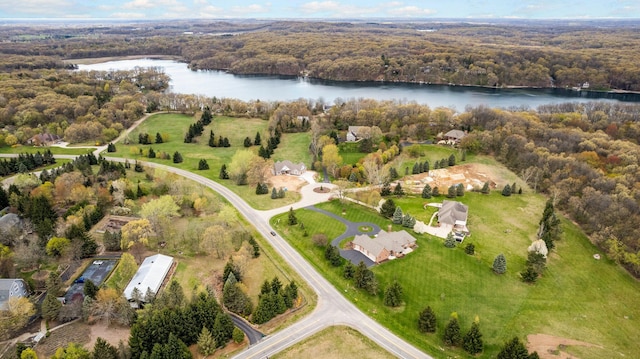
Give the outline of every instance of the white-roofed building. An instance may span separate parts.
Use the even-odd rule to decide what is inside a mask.
[[[306,170],[306,166],[302,162],[295,164],[288,160],[279,161],[274,164],[274,175],[303,175]]]
[[[138,288],[143,298],[149,288],[155,295],[157,293],[173,265],[174,261],[172,257],[160,254],[156,254],[145,259],[132,279],[124,290],[124,297],[131,302],[134,301],[133,294],[134,288]]]

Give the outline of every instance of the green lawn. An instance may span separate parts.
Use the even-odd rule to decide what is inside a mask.
[[[227,180],[223,181],[219,179],[220,168],[224,164],[229,164],[233,155],[237,150],[244,149],[243,143],[246,136],[253,141],[257,132],[260,132],[263,145],[268,140],[267,122],[260,119],[235,118],[216,116],[210,125],[205,127],[202,135],[197,138],[198,143],[185,144],[183,140],[189,125],[195,122],[194,117],[178,114],[158,114],[150,117],[128,135],[130,145],[126,145],[121,142],[116,144],[117,152],[104,155],[161,163],[188,170],[223,184],[245,199],[250,205],[257,209],[266,209],[275,208],[296,202],[300,199],[299,194],[290,192],[284,199],[272,200],[269,195],[255,196],[255,187],[249,186],[238,186]],[[309,166],[310,160],[307,147],[309,142],[309,134],[305,133],[282,134],[281,143],[272,156],[273,160],[289,159],[295,162],[303,162]],[[183,156],[183,162],[175,165],[172,160],[150,159],[139,154],[140,149],[147,150],[152,147],[158,156],[162,151],[172,156],[177,150]],[[143,145],[138,144],[138,135],[143,132],[149,133],[151,140],[155,142],[156,133],[165,133],[169,135],[169,141],[161,144]],[[209,133],[212,129],[217,140],[220,136],[229,138],[231,147],[225,148],[212,148],[208,146]],[[202,171],[197,170],[200,159],[206,159],[211,169]],[[258,147],[254,146],[251,148],[257,152]]]
[[[584,358],[619,357],[640,357],[640,350],[635,340],[640,334],[640,309],[632,303],[640,301],[640,284],[617,265],[605,259],[595,261],[593,254],[599,252],[572,223],[563,220],[564,237],[550,256],[547,270],[535,285],[523,284],[519,278],[519,272],[524,269],[527,247],[534,237],[545,199],[533,194],[505,197],[495,192],[489,195],[470,193],[458,199],[470,206],[469,225],[472,235],[465,240],[476,245],[476,254],[470,257],[464,253],[463,245],[453,249],[444,248],[441,239],[425,235],[416,235],[419,247],[406,257],[379,265],[374,270],[380,285],[380,295],[373,297],[354,289],[351,283],[342,278],[340,269],[330,267],[324,258],[322,249],[311,244],[311,236],[318,230],[324,230],[327,235],[337,232],[335,221],[321,214],[302,209],[295,212],[309,232],[309,237],[303,237],[300,229],[286,226],[286,214],[274,217],[271,224],[342,292],[365,312],[399,335],[438,358],[467,355],[460,349],[442,349],[441,335],[452,311],[458,313],[463,333],[478,315],[485,342],[485,352],[479,357],[494,358],[505,340],[517,335],[523,338],[528,334],[544,333],[593,343],[603,348],[567,347],[566,351]],[[354,221],[370,221],[385,227],[389,222],[372,211],[353,204],[343,204],[335,201],[317,206],[339,214],[346,208],[345,218]],[[393,279],[397,279],[405,291],[405,305],[398,309],[390,309],[382,304],[383,290]],[[427,304],[433,308],[438,318],[438,332],[434,335],[420,334],[416,328],[417,315]],[[422,206],[423,198],[393,199],[407,212],[421,219],[428,216]],[[494,257],[503,252],[508,262],[508,273],[501,276],[493,274],[491,267]]]
[[[89,153],[94,151],[97,148],[73,148],[51,147],[44,147],[22,146],[18,146],[16,147],[0,147],[0,154],[10,154],[31,153],[35,154],[35,153],[39,152],[43,154],[46,150],[50,150],[52,154],[57,155],[80,155]]]

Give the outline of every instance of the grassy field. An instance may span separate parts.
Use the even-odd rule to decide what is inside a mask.
[[[34,154],[38,152],[43,153],[47,150],[50,150],[52,154],[57,155],[80,155],[89,153],[94,151],[97,148],[73,148],[51,147],[44,147],[22,146],[16,147],[0,147],[0,154],[11,154],[30,153]]]
[[[197,138],[198,143],[185,144],[183,140],[189,125],[195,122],[195,117],[178,114],[158,114],[150,117],[132,132],[129,136],[129,146],[122,143],[116,143],[117,152],[107,154],[110,156],[128,158],[132,160],[137,159],[166,164],[194,172],[216,181],[220,182],[242,197],[252,206],[257,209],[268,209],[280,207],[298,201],[301,197],[296,193],[288,193],[285,199],[271,200],[269,195],[261,196],[255,195],[255,186],[238,186],[227,180],[223,181],[219,179],[220,168],[224,164],[229,164],[233,155],[237,150],[244,149],[243,142],[247,136],[253,141],[258,131],[264,144],[268,140],[267,122],[260,119],[253,119],[222,117],[215,117],[210,125],[205,127],[202,135]],[[310,167],[310,156],[308,151],[309,133],[282,134],[281,143],[272,156],[273,161],[288,159],[297,162],[303,162]],[[182,156],[184,160],[181,164],[174,164],[171,160],[151,159],[139,155],[139,149],[147,150],[152,147],[156,153],[165,152],[172,156],[177,150]],[[169,137],[169,141],[161,144],[143,145],[138,144],[138,133],[148,132],[154,142],[156,133],[166,133]],[[231,147],[225,148],[212,148],[208,146],[209,133],[212,129],[217,140],[220,136],[229,138]],[[202,159],[206,159],[211,169],[198,172],[198,162]],[[257,152],[258,148],[253,145],[252,149]]]
[[[374,268],[381,289],[378,296],[368,296],[341,277],[341,270],[330,267],[323,256],[323,251],[310,243],[315,230],[324,230],[328,236],[340,231],[327,216],[306,210],[297,210],[298,219],[303,218],[310,237],[302,237],[300,229],[276,224],[277,220],[286,224],[286,215],[274,217],[272,224],[350,300],[371,316],[399,335],[438,358],[467,355],[460,349],[442,349],[442,332],[452,312],[457,312],[463,333],[478,315],[485,343],[483,358],[495,357],[504,342],[515,335],[524,339],[526,335],[540,333],[579,340],[595,344],[598,348],[568,347],[563,350],[585,358],[620,357],[640,357],[640,350],[635,340],[640,334],[640,308],[631,304],[640,301],[640,284],[614,263],[606,259],[594,260],[593,254],[599,252],[572,223],[562,220],[564,235],[549,259],[548,268],[536,284],[528,285],[520,281],[519,272],[524,269],[527,247],[534,237],[545,199],[532,193],[505,198],[496,192],[488,195],[469,193],[458,199],[470,206],[469,227],[473,235],[465,240],[476,245],[476,253],[473,257],[464,253],[463,245],[453,249],[444,248],[441,239],[425,235],[417,235],[419,248],[404,258],[385,263]],[[331,202],[317,206],[338,214],[345,208],[347,219],[354,221],[370,221],[386,227],[389,222],[374,212],[356,205]],[[384,288],[394,279],[398,279],[404,290],[405,303],[401,308],[391,309],[382,304]],[[420,334],[416,328],[418,313],[428,305],[433,308],[438,318],[438,333],[429,335]],[[407,198],[396,201],[405,211],[421,219],[428,216],[422,206],[423,198]],[[501,276],[493,274],[491,268],[494,257],[501,252],[507,257],[508,272]]]
[[[273,358],[283,359],[294,358],[309,358],[322,359],[345,358],[361,358],[372,359],[393,358],[395,357],[357,331],[349,327],[339,326],[333,326],[313,335],[299,343],[273,356]]]

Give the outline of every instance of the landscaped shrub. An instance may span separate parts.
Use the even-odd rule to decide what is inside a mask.
[[[469,255],[474,255],[475,251],[475,247],[472,243],[468,243],[465,247],[465,253]]]
[[[493,271],[497,274],[503,274],[507,271],[507,266],[506,259],[503,254],[499,254],[499,255],[495,257],[493,264]]]
[[[418,327],[421,332],[426,333],[432,333],[436,331],[436,316],[430,306],[427,306],[420,314],[418,322]]]

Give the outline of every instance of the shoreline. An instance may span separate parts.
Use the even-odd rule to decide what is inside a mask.
[[[352,80],[345,81],[333,80],[311,77],[307,78],[323,81],[334,82],[349,82],[401,84],[426,85],[434,85],[438,86],[476,88],[491,90],[561,90],[578,94],[583,93],[619,95],[640,95],[640,91],[631,91],[618,89],[602,90],[593,90],[583,89],[577,91],[570,88],[548,87],[525,86],[515,85],[493,86],[466,84],[413,82],[369,80],[360,81]],[[62,61],[69,64],[88,65],[114,61],[119,61],[143,59],[165,60],[189,63],[181,56],[173,55],[131,55],[127,56],[116,56],[92,58],[63,59]],[[227,69],[198,69],[198,71],[223,71],[234,75],[247,76],[290,76],[297,77],[294,75],[280,75],[258,74],[245,74],[232,72]],[[307,77],[299,75],[298,77]]]

